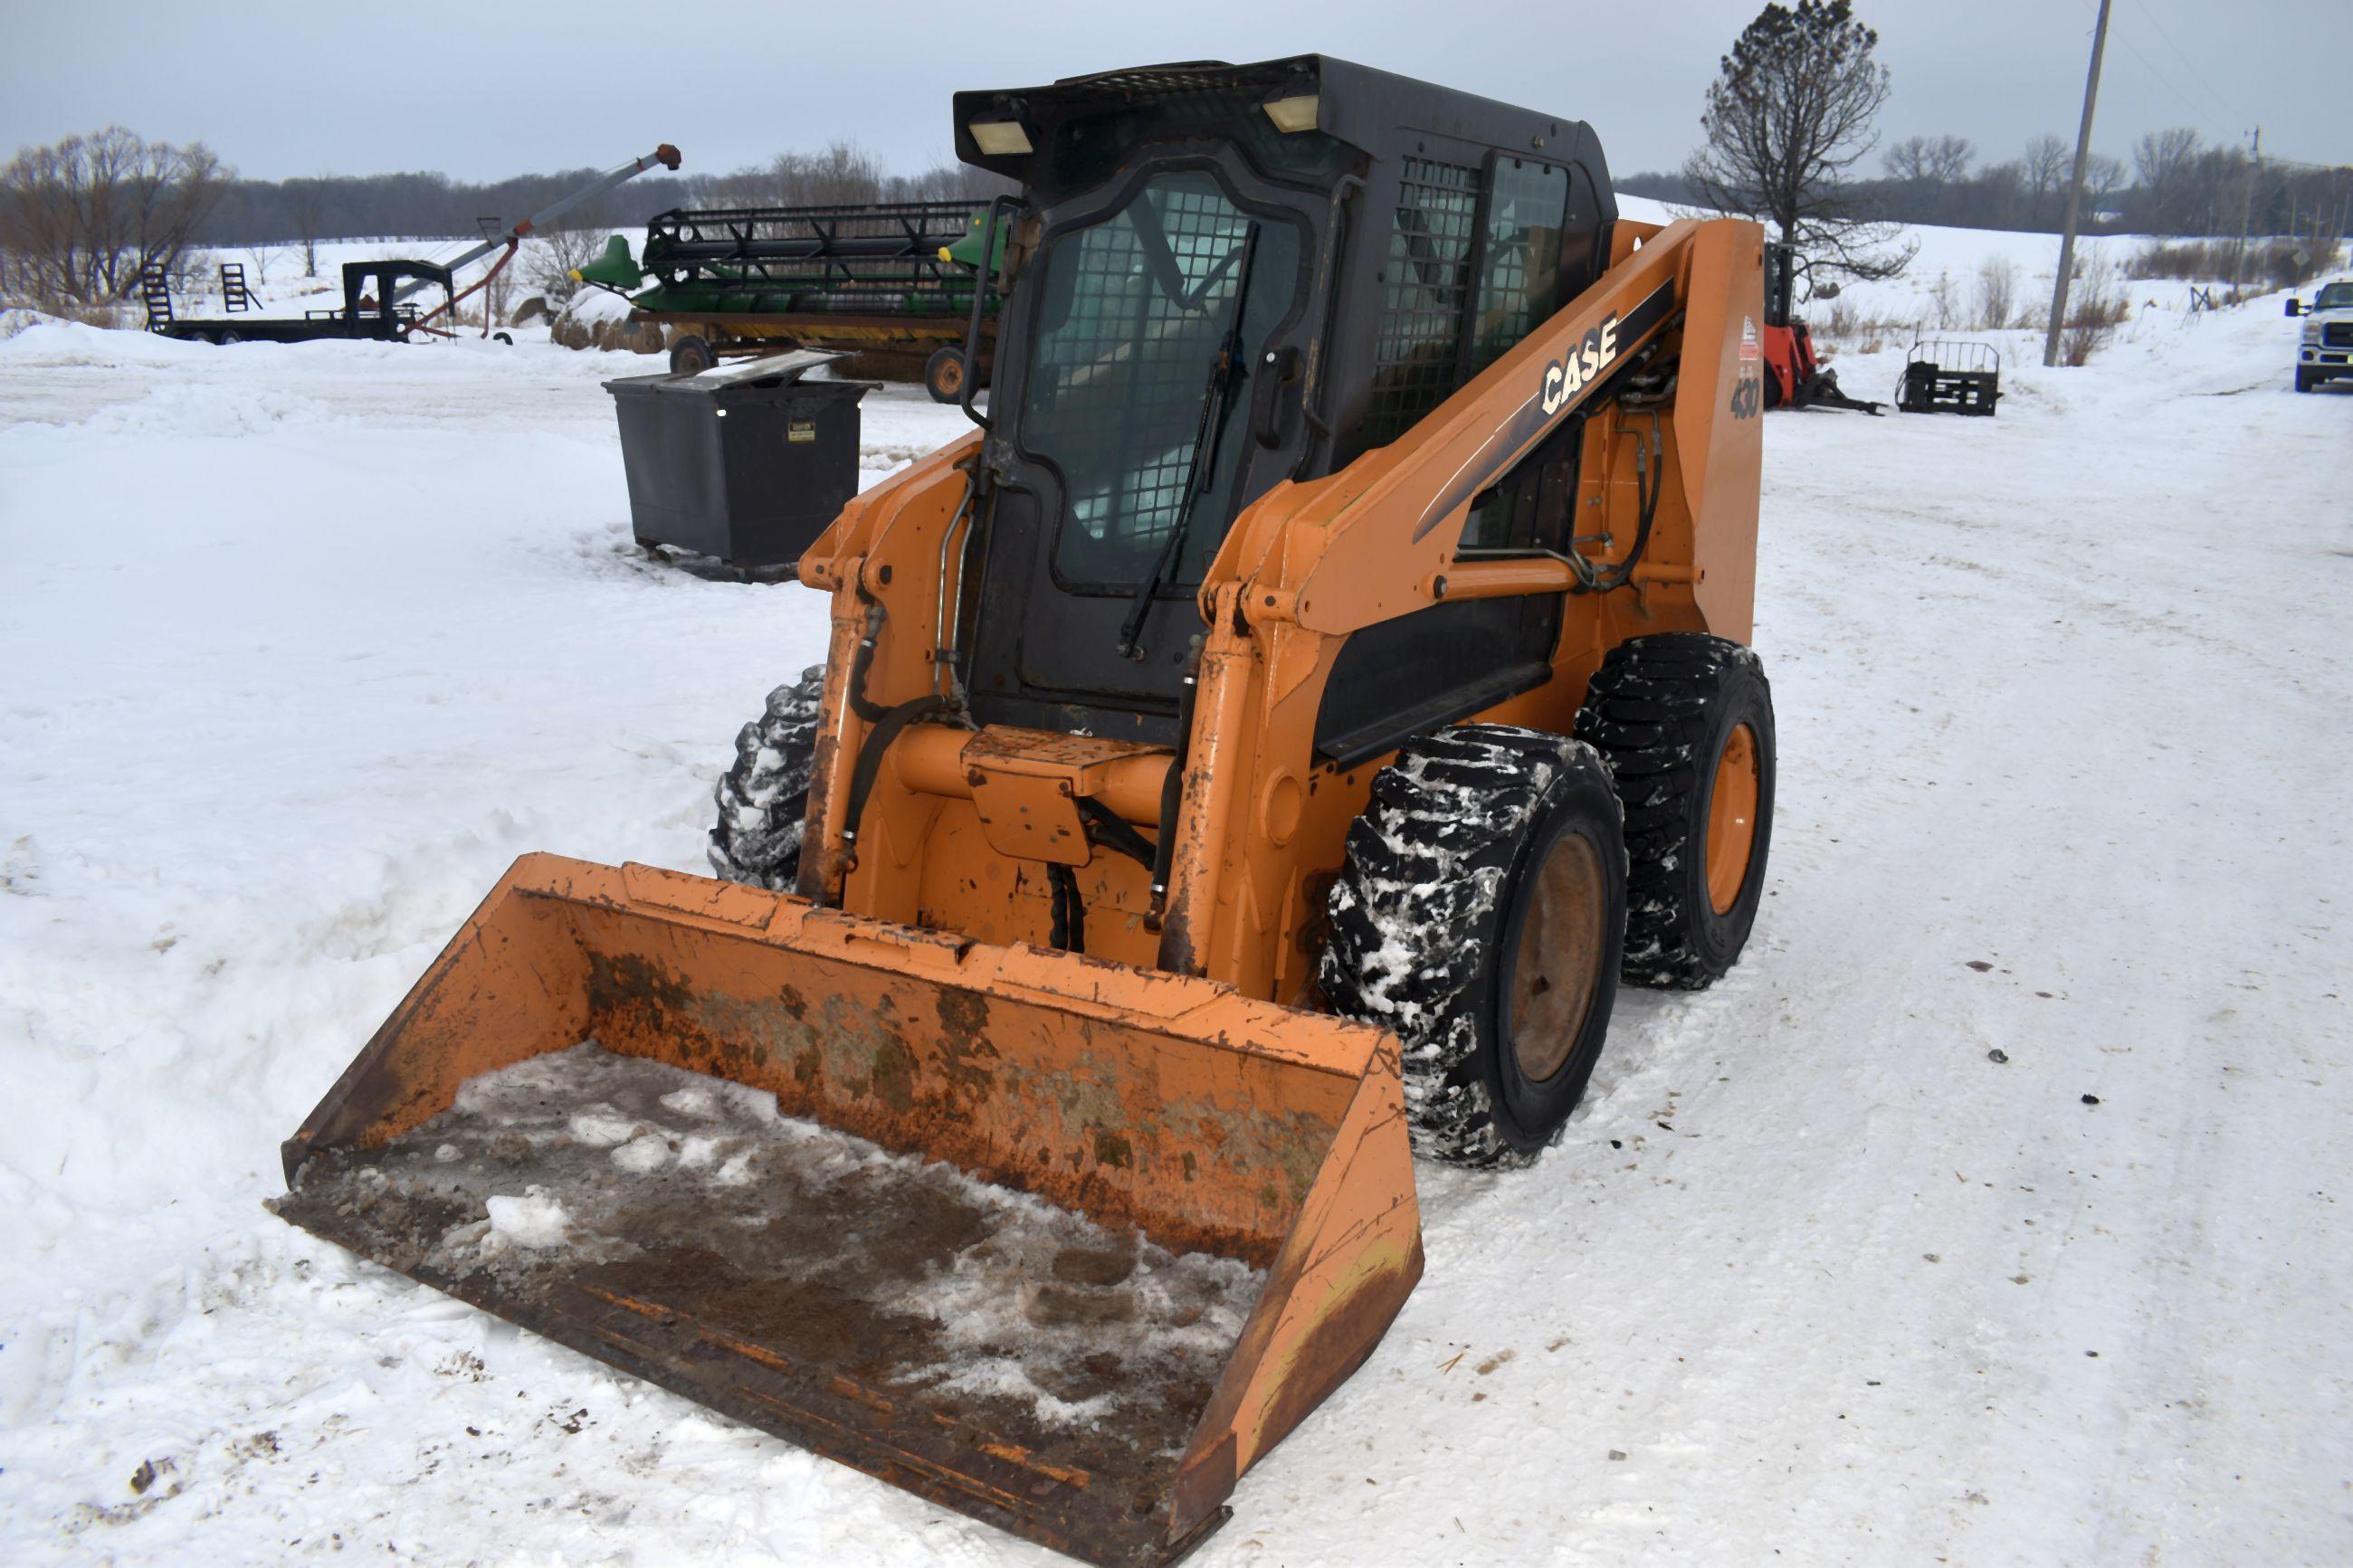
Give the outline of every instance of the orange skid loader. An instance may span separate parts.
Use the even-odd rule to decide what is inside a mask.
[[[1237,1479],[1370,1356],[1423,1268],[1411,1158],[1525,1166],[1562,1131],[1602,1048],[1619,983],[1704,987],[1738,958],[1762,890],[1774,784],[1773,710],[1749,637],[1759,475],[1761,231],[1738,220],[1649,226],[1618,218],[1599,142],[1584,125],[1314,56],[1241,67],[1188,63],[955,98],[959,155],[1019,184],[990,209],[979,255],[1003,257],[995,390],[973,433],[858,497],[803,556],[799,575],[832,603],[828,662],[773,691],[721,783],[710,878],[533,856],[519,861],[286,1146],[289,1220],[562,1342],[948,1506],[1097,1563],[1166,1563],[1224,1520]]]

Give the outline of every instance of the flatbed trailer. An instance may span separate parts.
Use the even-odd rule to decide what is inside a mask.
[[[450,324],[438,322],[462,300],[485,287],[512,260],[523,240],[565,213],[658,165],[675,171],[682,159],[676,147],[663,142],[653,152],[610,169],[538,212],[441,265],[406,258],[351,263],[343,266],[344,302],[340,310],[310,310],[301,317],[178,318],[174,310],[166,277],[159,265],[143,268],[140,279],[149,331],[170,338],[225,344],[250,342],[287,342],[334,339],[405,342],[419,333],[443,337],[455,336]],[[489,268],[460,290],[453,281],[459,271],[496,254]],[[443,301],[428,310],[408,302],[410,296],[436,285],[443,291]],[[487,338],[492,331],[486,313],[482,330]]]
[[[403,282],[438,284],[448,296],[453,288],[448,269],[418,260],[353,262],[343,267],[343,303],[340,309],[306,310],[302,317],[248,317],[180,318],[174,313],[167,293],[155,287],[146,288],[147,330],[164,337],[226,345],[249,342],[292,342],[335,339],[388,342],[405,341],[425,318],[425,311],[398,299]]]

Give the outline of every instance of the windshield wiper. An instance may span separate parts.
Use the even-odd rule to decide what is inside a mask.
[[[1229,320],[1210,367],[1184,487],[1171,527],[1150,573],[1139,588],[1122,625],[1117,650],[1121,657],[1140,661],[1139,637],[1160,586],[1167,580],[1188,531],[1196,496],[1214,483],[1216,452],[1233,391],[1242,378],[1240,337],[1260,225],[1251,222],[1238,253],[1229,253],[1239,268]]]

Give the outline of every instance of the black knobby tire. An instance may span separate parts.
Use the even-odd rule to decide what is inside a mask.
[[[1409,1131],[1418,1152],[1456,1164],[1489,1167],[1525,1164],[1558,1136],[1598,1061],[1615,997],[1625,914],[1625,868],[1618,803],[1602,765],[1589,747],[1563,735],[1476,723],[1413,741],[1373,781],[1370,802],[1347,836],[1345,861],[1329,896],[1330,932],[1318,979],[1336,1012],[1387,1026],[1399,1036]],[[1556,959],[1576,976],[1566,994],[1583,998],[1549,1030],[1515,1031],[1514,995],[1547,990],[1545,970]],[[1590,899],[1578,901],[1576,942],[1546,945],[1560,900],[1539,897],[1546,868],[1573,861],[1589,876]]]
[[[824,667],[807,668],[797,682],[777,687],[768,694],[763,717],[744,725],[737,737],[735,761],[720,779],[713,794],[719,813],[710,835],[709,859],[717,877],[780,891],[792,891],[797,879],[823,687]]]
[[[923,382],[927,392],[934,401],[944,404],[956,404],[962,401],[969,368],[962,350],[952,347],[942,347],[934,352],[925,362]]]
[[[1624,808],[1630,900],[1622,978],[1636,985],[1694,990],[1707,988],[1736,962],[1755,923],[1768,858],[1775,785],[1776,741],[1769,687],[1753,649],[1704,633],[1670,633],[1631,639],[1610,651],[1590,682],[1575,732],[1595,747],[1608,765]],[[1745,728],[1754,793],[1745,841],[1730,805],[1743,786],[1738,736]],[[1711,864],[1709,828],[1720,785],[1725,793],[1727,810]]]
[[[2295,372],[2295,391],[2300,394],[2312,392],[2316,384],[2314,378],[2306,371],[2300,368]]]
[[[689,334],[681,337],[670,351],[669,361],[671,372],[680,374],[694,374],[712,369],[717,363],[715,353],[707,341],[699,335]]]

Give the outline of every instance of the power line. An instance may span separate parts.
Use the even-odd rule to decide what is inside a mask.
[[[2140,51],[2128,34],[2120,34],[2117,38],[2151,77],[2187,107],[2197,121],[2205,123],[2211,120],[2209,110],[2193,100],[2145,55]],[[2234,115],[2226,117],[2226,122],[2245,118]],[[2092,5],[2094,0],[2083,0],[2087,5]],[[2105,10],[2105,0],[2100,7]]]
[[[2135,0],[2136,7],[2189,72],[2191,79],[2206,95],[2210,102],[2223,110],[2227,119],[2243,121],[2247,117],[2238,106],[2226,102],[2216,94],[2200,67],[2182,50],[2144,0]],[[2124,41],[2132,48],[2131,41],[2128,37]]]

